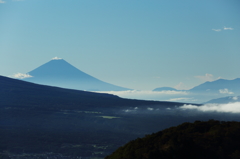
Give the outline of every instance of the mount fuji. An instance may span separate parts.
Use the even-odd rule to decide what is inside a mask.
[[[29,78],[25,78],[22,80],[26,81],[39,84],[54,86],[66,88],[82,90],[91,91],[119,91],[132,90],[127,88],[126,88],[107,83],[85,73],[70,64],[66,61],[62,59],[58,58],[53,58],[52,60],[27,73],[31,77]]]

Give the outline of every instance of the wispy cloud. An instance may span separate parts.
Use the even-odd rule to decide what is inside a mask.
[[[202,75],[196,76],[194,76],[194,77],[199,79],[203,81],[213,81],[217,79],[220,79],[221,77],[216,78],[211,74],[205,73],[207,74],[200,76]]]
[[[224,30],[234,30],[234,28],[228,27],[224,27]]]
[[[193,102],[198,100],[191,98],[173,98],[168,100],[168,101],[172,101],[185,102],[183,101],[187,102],[185,101],[189,102],[189,101]]]
[[[213,31],[220,32],[222,30],[220,29],[212,29]]]
[[[214,80],[214,76],[211,74],[206,73],[206,74],[202,76],[198,75],[200,76],[196,76],[194,77],[200,79],[204,81],[213,81]]]
[[[14,78],[21,79],[33,77],[34,76],[28,75],[30,74],[17,73],[8,77]]]
[[[221,89],[220,88],[219,93],[224,94],[234,94],[234,93],[230,91],[226,88],[225,89]]]
[[[179,82],[176,86],[174,86],[175,89],[182,90],[188,90],[189,89],[183,82]]]
[[[205,112],[217,112],[234,113],[240,113],[240,102],[234,102],[236,103],[220,104],[207,104],[202,106],[190,105],[186,105],[186,104],[181,107],[180,108],[180,109],[187,110],[187,109],[191,110],[195,110]]]
[[[222,31],[223,29],[223,31],[226,30],[234,30],[234,28],[230,27],[225,27],[225,26],[221,29],[212,29],[213,31],[218,32]]]

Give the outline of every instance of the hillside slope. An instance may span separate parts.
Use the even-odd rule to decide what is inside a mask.
[[[184,123],[176,127],[172,127],[151,135],[147,135],[146,137],[137,139],[116,150],[112,155],[106,157],[105,159],[167,159],[231,159],[235,159],[240,158],[240,122],[223,122],[210,120],[207,122],[203,122],[197,121],[193,123]]]
[[[0,76],[0,94],[2,98],[0,102],[0,107],[4,106],[25,107],[31,108],[52,109],[58,109],[56,110],[65,109],[79,109],[90,110],[100,108],[122,108],[131,106],[152,105],[165,106],[169,106],[182,105],[181,103],[167,102],[148,101],[140,100],[134,100],[121,98],[117,96],[109,94],[89,92],[85,91],[66,89],[61,88],[36,84],[31,83],[2,76]]]

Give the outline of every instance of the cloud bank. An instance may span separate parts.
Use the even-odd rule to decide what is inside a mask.
[[[7,3],[5,1],[1,0],[0,1],[0,3]]]
[[[206,104],[202,106],[190,105],[192,104],[188,105],[186,104],[181,107],[180,108],[180,109],[185,110],[195,110],[205,112],[211,112],[228,113],[240,113],[240,102],[234,102],[236,103],[220,104]]]

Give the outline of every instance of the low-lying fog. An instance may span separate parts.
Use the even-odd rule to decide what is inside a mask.
[[[182,112],[184,115],[184,112],[189,112],[208,113],[223,113],[236,114],[240,114],[240,102],[233,102],[235,103],[220,104],[216,104],[214,103],[201,105],[187,104],[183,104],[183,105],[179,107],[175,106],[174,108],[168,108],[154,107],[140,108],[136,107],[127,109],[124,109],[123,112],[128,113],[160,113],[160,114],[169,112]]]
[[[240,121],[240,102],[233,102],[235,103],[221,104],[206,104],[202,105],[186,104],[181,105],[183,106],[178,107],[176,106],[171,108],[169,107],[162,108],[160,107],[150,107],[140,108],[136,107],[122,110],[122,113],[131,115],[136,114],[134,115],[141,114],[149,114],[163,116],[170,116],[173,118],[172,119],[176,117],[177,118],[181,117],[186,118],[186,122],[190,117],[192,121],[199,120],[208,120],[210,119],[230,121],[232,120],[236,121]]]
[[[199,94],[193,93],[186,91],[151,91],[129,90],[127,91],[116,91],[98,92],[101,93],[107,93],[116,95],[123,98],[135,99],[146,100],[166,101],[178,102],[189,103],[195,103],[199,104],[204,103],[210,100],[227,96],[229,96],[229,94],[220,93],[218,94],[203,94],[205,93]],[[236,94],[232,94],[230,95],[234,95]]]

